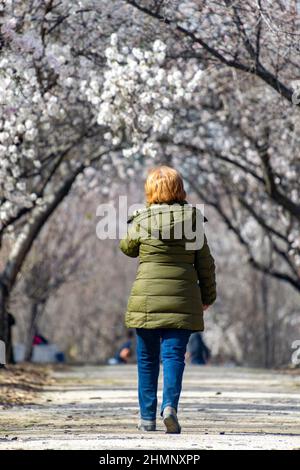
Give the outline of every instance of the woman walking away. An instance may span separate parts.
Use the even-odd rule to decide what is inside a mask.
[[[157,392],[160,362],[160,353],[163,367],[163,398],[160,411],[167,433],[180,433],[181,429],[177,416],[178,403],[181,391],[185,360],[186,347],[191,333],[195,331],[203,331],[203,313],[216,299],[215,266],[203,229],[203,216],[199,209],[187,202],[182,177],[175,169],[165,166],[161,166],[150,170],[145,185],[146,207],[137,211],[129,218],[127,236],[119,242],[121,250],[130,257],[139,257],[139,265],[128,303],[125,321],[127,327],[136,329],[137,341],[138,393],[140,412],[139,429],[143,431],[156,431]]]

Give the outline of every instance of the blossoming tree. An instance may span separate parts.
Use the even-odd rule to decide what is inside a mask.
[[[238,2],[226,1],[215,4],[201,1],[103,1],[89,0],[30,2],[7,0],[1,4],[0,67],[0,237],[3,247],[0,280],[0,337],[6,338],[5,304],[34,241],[43,226],[83,173],[93,167],[104,179],[125,169],[135,170],[141,161],[156,163],[167,158],[181,169],[190,185],[203,201],[214,206],[244,247],[253,266],[300,289],[299,270],[299,163],[297,158],[299,117],[296,76],[297,68],[293,54],[297,36],[298,15],[294,8],[282,15],[279,0],[272,11],[251,0],[247,9],[239,9]]]
[[[1,8],[1,45],[0,68],[1,111],[0,122],[0,238],[3,246],[2,255],[2,269],[0,277],[0,337],[5,339],[7,335],[6,303],[19,273],[35,239],[43,226],[85,170],[92,167],[106,171],[105,167],[118,166],[121,160],[134,154],[139,150],[143,155],[153,156],[152,144],[148,135],[159,136],[169,128],[173,118],[174,108],[186,100],[182,92],[183,85],[189,89],[190,96],[197,82],[197,67],[189,69],[183,76],[175,66],[168,70],[164,67],[165,55],[165,45],[158,39],[146,52],[136,47],[117,46],[117,35],[111,33],[117,29],[124,38],[125,32],[122,28],[128,9],[115,13],[117,2],[108,5],[104,2],[88,1],[83,3],[79,1],[57,3],[51,0],[44,2],[35,1],[29,2],[6,0]],[[107,22],[113,13],[114,18]]]

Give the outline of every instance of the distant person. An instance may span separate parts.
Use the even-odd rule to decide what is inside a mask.
[[[0,348],[0,368],[5,368],[5,366],[6,362],[10,364],[15,364],[15,360],[13,348],[13,340],[12,329],[14,325],[15,327],[16,322],[14,317],[11,313],[7,311],[6,313],[7,315],[7,341],[5,345],[3,341],[1,341]]]
[[[187,358],[190,362],[192,364],[205,365],[209,361],[211,354],[209,349],[206,345],[200,332],[194,332],[190,337],[189,342],[187,346]]]
[[[37,331],[35,332],[33,339],[33,346],[40,345],[45,345],[49,344],[49,341]]]
[[[40,332],[36,329],[33,339],[32,345],[35,346],[45,346],[50,345],[49,340],[39,333]],[[65,356],[64,352],[60,351],[57,351],[54,356],[57,363],[64,363],[65,361]]]
[[[203,228],[204,217],[199,209],[187,202],[182,177],[178,171],[167,166],[160,166],[150,170],[145,185],[146,207],[136,211],[127,222],[132,224],[128,227],[127,234],[120,242],[120,249],[128,256],[134,258],[139,257],[138,271],[127,306],[125,321],[127,328],[136,328],[137,340],[138,393],[140,411],[140,420],[137,427],[142,431],[156,431],[157,392],[160,363],[160,351],[163,368],[163,397],[160,412],[167,433],[179,434],[182,430],[177,417],[177,409],[181,392],[185,360],[186,348],[191,332],[204,330],[203,313],[216,299],[215,267],[214,259],[211,254]]]
[[[131,356],[132,356],[134,331],[130,330],[127,333],[127,339],[120,347],[117,351],[114,357],[108,360],[108,364],[112,365],[117,364],[126,364]]]

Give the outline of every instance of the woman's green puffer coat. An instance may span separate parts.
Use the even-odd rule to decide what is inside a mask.
[[[184,201],[180,203],[166,204],[151,204],[142,209],[135,212],[128,221],[129,225],[126,237],[120,241],[120,248],[127,255],[131,257],[139,257],[139,264],[135,282],[132,287],[125,318],[125,323],[128,328],[169,328],[188,329],[196,331],[203,331],[204,327],[202,305],[210,305],[216,300],[215,264],[203,230],[203,216],[197,208]],[[192,249],[187,249],[186,243],[193,241],[191,235],[185,236],[188,227],[195,232],[197,217],[197,234],[202,242]],[[155,233],[149,231],[155,227]]]

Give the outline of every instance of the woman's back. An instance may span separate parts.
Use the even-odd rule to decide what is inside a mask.
[[[203,230],[203,217],[200,211],[183,200],[181,203],[153,204],[137,212],[131,220],[132,224],[125,239],[121,241],[120,246],[124,253],[133,257],[139,256],[139,266],[136,279],[133,285],[128,303],[126,315],[126,326],[144,328],[185,328],[193,330],[203,330],[203,312],[202,305],[212,303],[215,297],[214,261],[210,253]]]

